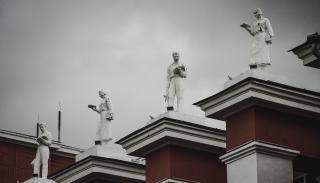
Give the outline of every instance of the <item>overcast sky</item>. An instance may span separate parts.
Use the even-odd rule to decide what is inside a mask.
[[[252,40],[248,33],[238,26],[243,22],[252,23],[254,19],[252,12],[256,7],[260,7],[273,26],[275,37],[271,50],[271,73],[287,77],[292,85],[320,91],[320,70],[302,66],[302,62],[292,53],[286,51],[306,41],[307,35],[320,30],[320,0],[314,0],[207,0],[156,0],[135,1],[53,0],[0,0],[0,128],[32,135],[34,136],[38,113],[41,121],[48,122],[48,127],[57,140],[57,114],[59,100],[62,106],[62,140],[65,144],[83,148],[87,148],[93,144],[98,117],[96,113],[88,109],[87,104],[99,104],[98,90],[103,90],[109,95],[116,118],[112,123],[114,141],[146,124],[150,115],[155,116],[165,112],[166,107],[163,96],[165,92],[166,68],[172,61],[171,54],[174,50],[180,52],[181,61],[188,68],[188,77],[185,81],[185,113],[204,117],[204,112],[191,104],[222,90],[228,75],[235,76],[248,70],[250,44]]]

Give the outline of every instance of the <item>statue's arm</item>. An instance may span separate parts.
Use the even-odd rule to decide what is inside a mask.
[[[52,136],[50,132],[48,132],[47,136],[41,136],[37,139],[38,143],[43,144],[49,146],[52,144]]]
[[[114,119],[114,115],[112,111],[111,103],[109,98],[106,98],[105,102],[108,110],[108,113],[109,117],[107,117],[107,119],[112,120]]]
[[[245,23],[244,23],[239,26],[243,28],[252,36],[254,36],[254,34],[252,30],[252,27],[249,25]]]
[[[109,113],[113,115],[111,104],[110,100],[108,97],[106,100],[106,103]]]
[[[166,93],[167,95],[169,90],[170,84],[170,65],[167,69],[167,73],[166,82]]]
[[[100,110],[95,107],[97,106],[92,105],[88,105],[88,109],[89,108],[98,113],[102,112]]]
[[[50,132],[49,132],[47,137],[49,138],[44,140],[44,141],[47,146],[50,146],[52,143],[52,136]]]
[[[187,70],[185,66],[183,64],[182,67],[180,70],[181,76],[184,78],[188,77],[187,76]]]
[[[270,22],[269,19],[266,19],[266,26],[268,33],[269,36],[267,40],[265,41],[268,43],[272,43],[272,39],[274,35],[274,32]]]

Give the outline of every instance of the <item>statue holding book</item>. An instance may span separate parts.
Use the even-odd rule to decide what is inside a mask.
[[[101,101],[99,106],[97,107],[94,105],[88,105],[88,109],[89,108],[96,112],[100,115],[100,119],[96,134],[96,138],[95,143],[97,145],[107,144],[108,142],[112,140],[111,133],[111,122],[113,119],[113,114],[111,108],[111,104],[109,99],[107,96],[107,94],[102,91],[99,91],[99,95],[102,100]]]
[[[167,69],[167,75],[166,94],[164,95],[165,99],[165,102],[167,102],[167,111],[174,111],[174,101],[176,97],[177,99],[177,111],[182,113],[183,109],[183,103],[184,83],[184,79],[187,77],[186,72],[186,67],[180,62],[179,61],[180,56],[178,52],[174,52],[172,53],[173,63],[168,66]]]
[[[40,133],[39,138],[38,136],[36,140],[38,144],[38,145],[35,159],[30,163],[33,165],[33,177],[40,177],[40,168],[42,164],[42,175],[41,177],[46,179],[48,174],[48,162],[50,153],[49,148],[52,142],[52,134],[46,129],[46,125],[45,123],[41,123],[38,125],[40,129]]]
[[[270,60],[270,46],[272,43],[272,39],[274,35],[274,33],[270,22],[269,19],[262,16],[263,14],[262,10],[260,8],[256,8],[253,13],[257,20],[251,25],[244,23],[240,25],[243,28],[247,31],[248,31],[251,36],[253,36],[253,40],[250,53],[250,69],[263,69],[271,65]]]

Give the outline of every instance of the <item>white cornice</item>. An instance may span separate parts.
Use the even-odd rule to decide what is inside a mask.
[[[129,180],[132,180],[132,182],[145,182],[145,166],[143,165],[114,159],[90,156],[62,170],[49,177],[57,182],[62,183],[78,182],[84,178],[89,176],[93,176],[98,173],[103,175],[103,177],[110,177],[113,179],[121,178]]]
[[[24,146],[35,147],[38,145],[36,141],[36,137],[34,136],[24,134],[0,129],[0,141],[2,141],[16,144]],[[83,150],[79,148],[68,146],[56,141],[53,141],[53,142],[50,148],[53,150],[53,153],[60,154],[60,155],[69,156],[69,155],[73,156],[78,154],[81,152],[83,152]]]
[[[137,130],[116,142],[116,143],[121,144],[124,149],[126,149],[128,154],[140,157],[143,157],[147,154],[159,148],[169,144],[192,148],[196,148],[208,151],[220,151],[225,149],[225,131],[218,129],[213,128],[206,126],[204,122],[204,118],[200,118],[190,117],[190,115],[174,112],[167,112],[154,119],[146,126],[142,128]]]
[[[290,149],[286,147],[268,143],[260,141],[253,141],[238,147],[238,148],[229,151],[224,155],[220,157],[221,161],[227,164],[231,163],[237,160],[241,159],[254,153],[258,153],[267,154],[273,156],[281,157],[287,159],[291,159],[297,156],[301,152],[294,150]]]
[[[168,179],[162,180],[158,182],[156,183],[199,183],[201,182],[191,181],[178,179],[172,178]]]
[[[320,118],[320,93],[273,82],[249,77],[212,96],[193,104],[200,107],[205,113],[208,116],[219,119],[225,119],[226,117],[246,108],[255,105],[293,113],[299,115],[306,115],[315,118]]]

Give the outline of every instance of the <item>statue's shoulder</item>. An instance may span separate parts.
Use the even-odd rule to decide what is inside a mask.
[[[264,17],[261,18],[263,22],[270,22],[270,20],[268,18]]]
[[[46,135],[51,138],[52,137],[52,133],[48,131],[47,131]]]

